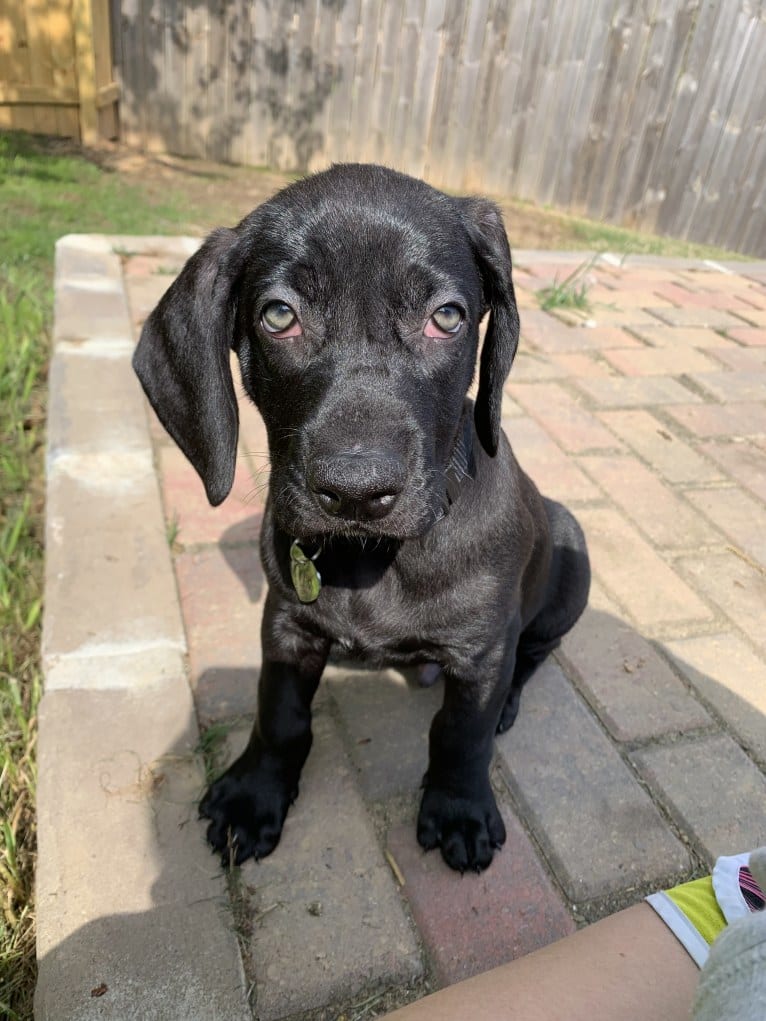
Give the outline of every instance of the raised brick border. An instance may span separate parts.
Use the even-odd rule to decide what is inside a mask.
[[[142,401],[128,364],[137,329],[197,243],[194,239],[68,237],[59,242],[48,464],[48,554],[40,749],[39,1018],[92,1017],[90,990],[105,982],[99,1017],[246,1018],[334,1017],[349,1005],[366,1003],[367,1015],[531,950],[652,889],[697,874],[719,853],[760,841],[766,828],[766,634],[763,629],[766,421],[762,312],[766,305],[766,265],[604,256],[590,270],[591,319],[540,312],[533,291],[585,261],[587,253],[515,252],[523,348],[508,384],[505,428],[523,465],[547,493],[574,506],[590,539],[595,578],[590,610],[525,692],[518,724],[499,742],[494,782],[510,839],[488,873],[460,878],[416,846],[414,822],[429,720],[439,702],[439,688],[419,689],[395,671],[371,672],[347,664],[332,668],[318,695],[316,741],[297,803],[276,854],[226,880],[204,846],[194,807],[203,785],[197,720],[236,725],[227,744],[243,741],[256,694],[263,584],[256,548],[265,477],[265,434],[256,410],[242,402],[239,469],[232,497],[216,512],[207,507],[201,485]]]

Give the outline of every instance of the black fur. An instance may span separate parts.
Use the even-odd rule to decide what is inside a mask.
[[[484,869],[506,837],[488,777],[493,735],[514,723],[522,685],[580,615],[588,598],[589,570],[585,541],[577,522],[563,506],[543,498],[518,465],[500,426],[503,385],[515,355],[519,330],[508,244],[498,207],[483,199],[453,199],[416,180],[377,166],[342,165],[286,188],[231,230],[215,232],[189,262],[145,324],[133,363],[154,409],[201,475],[211,504],[222,502],[232,485],[238,426],[228,349],[238,353],[244,386],[261,411],[268,431],[272,475],[262,534],[262,556],[269,587],[262,632],[263,654],[258,717],[245,753],[208,790],[201,805],[212,847],[222,854],[232,842],[237,863],[273,851],[311,746],[310,703],[333,645],[374,663],[439,664],[445,680],[444,703],[431,725],[429,762],[418,822],[418,839],[426,850],[438,846],[450,867]],[[296,538],[317,558],[324,585],[316,602],[301,604],[290,580],[289,548]],[[300,324],[301,335],[278,339],[265,328],[261,313],[274,300],[291,306]],[[464,319],[457,332],[434,338],[432,314],[447,304],[459,307]],[[475,370],[480,320],[489,312],[475,410],[466,395]],[[436,668],[427,666],[423,677],[431,683]]]

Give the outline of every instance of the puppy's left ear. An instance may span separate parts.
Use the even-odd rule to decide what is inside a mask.
[[[229,359],[235,316],[234,287],[241,259],[237,244],[239,236],[235,230],[221,229],[210,235],[199,250],[192,256],[145,323],[133,359],[133,367],[158,418],[186,455],[202,479],[210,503],[215,507],[228,495],[234,479],[238,426],[238,412]]]
[[[475,420],[476,430],[483,447],[492,457],[496,454],[499,443],[503,387],[516,353],[519,337],[519,318],[512,280],[511,254],[500,209],[488,199],[470,197],[458,200],[461,215],[470,238],[475,258],[481,274],[485,304],[489,307],[490,315],[481,355],[478,393],[475,408]]]

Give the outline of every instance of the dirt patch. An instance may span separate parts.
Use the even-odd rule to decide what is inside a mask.
[[[235,224],[255,207],[297,177],[264,169],[228,165],[164,154],[143,153],[115,144],[105,143],[96,148],[83,149],[68,140],[48,139],[45,143],[51,152],[83,155],[104,170],[115,174],[143,190],[148,200],[159,202],[167,198],[170,191],[179,198],[183,209],[188,209],[188,219],[181,228],[191,234],[205,233],[217,226]],[[588,247],[563,215],[506,197],[496,198],[501,204],[513,248],[570,249]]]

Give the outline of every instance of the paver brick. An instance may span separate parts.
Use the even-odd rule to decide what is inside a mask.
[[[712,619],[713,614],[695,593],[621,515],[610,509],[584,508],[579,511],[579,519],[585,533],[595,575],[633,617],[642,629],[653,631],[690,621],[706,621]]]
[[[690,347],[683,347],[678,349],[662,348],[615,350],[604,352],[604,358],[614,367],[628,376],[677,376],[693,372],[710,372],[715,371],[716,366],[713,360],[700,351]]]
[[[736,487],[726,488],[687,490],[686,496],[690,502],[710,519],[748,555],[766,566],[766,505]]]
[[[658,285],[655,292],[675,305],[684,308],[715,310],[722,310],[736,312],[747,307],[736,293],[710,286],[709,279],[697,283],[703,290],[692,289],[671,283],[662,284]]]
[[[262,658],[260,630],[267,589],[256,544],[251,543],[208,548],[180,553],[175,560],[181,605],[188,641],[192,683],[201,717],[207,722],[255,712],[257,684]],[[241,527],[249,531],[251,526],[246,522]]]
[[[619,449],[622,445],[594,416],[577,402],[563,387],[556,383],[532,383],[513,386],[512,391],[514,397],[530,415],[536,418],[565,451],[577,454],[593,449]]]
[[[579,468],[572,458],[566,456],[540,425],[530,418],[522,417],[504,423],[504,429],[522,469],[530,476],[545,495],[564,502],[599,499],[601,495],[598,489]]]
[[[98,278],[120,281],[122,276],[122,267],[120,258],[114,251],[110,242],[105,238],[98,238],[81,235],[67,235],[57,240],[55,248],[55,270],[56,280],[83,278],[89,279]]]
[[[679,404],[662,409],[691,433],[701,438],[758,436],[766,434],[766,404],[750,402],[723,405],[703,404]]]
[[[168,276],[138,276],[125,279],[125,285],[131,324],[137,337],[145,321],[158,303],[167,289],[173,283],[173,278]]]
[[[699,372],[690,369],[690,378],[698,385],[709,392],[718,400],[722,402],[741,402],[766,400],[766,373],[763,369],[759,372],[747,371],[738,372],[734,371],[722,372]]]
[[[599,330],[619,330],[622,334],[631,335],[634,341],[639,328],[650,327],[657,322],[655,317],[643,307],[619,307],[618,302],[612,307],[602,306],[595,311],[594,320]],[[616,344],[602,346],[634,346],[621,343]]]
[[[112,339],[130,339],[132,335],[126,297],[120,281],[104,280],[96,278],[98,282],[75,278],[69,284],[59,279],[56,284],[54,299],[54,343],[64,340],[80,340],[85,338]]]
[[[671,745],[649,748],[635,752],[632,757],[644,778],[665,803],[684,830],[691,835],[710,864],[719,856],[737,853],[761,846],[766,829],[766,779],[734,741],[726,735],[709,735],[701,737],[681,739]]]
[[[751,373],[762,373],[766,367],[766,347],[758,348],[745,348],[738,346],[731,346],[723,347],[711,345],[705,348],[705,353],[713,357],[724,366],[736,372]]]
[[[201,765],[194,754],[198,734],[189,690],[183,675],[136,694],[124,691],[58,691],[45,694],[40,712],[38,806],[37,929],[39,972],[34,1016],[42,1021],[83,1021],[96,1017],[113,1021],[204,1018],[213,1021],[245,1021],[250,1018],[241,960],[228,912],[225,881],[213,866],[196,815],[196,803],[202,782]],[[104,992],[95,1000],[92,990],[103,985]]]
[[[693,558],[683,558],[677,561],[677,566],[684,577],[688,579],[715,604],[762,649],[766,651],[766,618],[763,613],[766,602],[766,577],[758,565],[739,555],[733,549],[719,555],[706,555]]]
[[[544,355],[540,352],[531,350],[520,350],[514,360],[511,378],[516,382],[533,382],[561,378],[566,375],[565,371],[552,357]]]
[[[403,890],[432,960],[437,983],[443,986],[459,981],[522,956],[571,933],[576,928],[558,891],[544,870],[528,837],[511,810],[504,806],[500,808],[506,825],[507,841],[488,869],[479,875],[469,873],[461,877],[444,863],[438,851],[425,854],[417,843],[414,824],[401,825],[388,832],[388,848],[406,880]]]
[[[602,406],[623,407],[633,407],[647,405],[685,404],[700,400],[697,396],[676,380],[665,376],[638,376],[634,377],[614,377],[598,379],[575,379],[576,385],[596,403]]]
[[[763,333],[766,332],[766,305],[759,307],[751,307],[737,313],[738,317],[744,320],[748,324],[760,330],[761,336],[749,334],[744,342],[762,346],[764,345]]]
[[[613,614],[589,608],[574,628],[564,639],[558,655],[612,735],[619,741],[645,740],[663,734],[689,730],[710,725],[711,719],[649,642],[632,627]]]
[[[613,457],[585,456],[578,462],[584,469],[651,541],[661,547],[679,548],[722,543],[722,537],[717,531],[649,470],[632,457]]]
[[[738,328],[741,324],[741,320],[727,311],[715,307],[711,308],[683,306],[678,308],[668,307],[656,307],[648,310],[658,319],[668,325],[676,327],[706,327],[714,329]]]
[[[72,453],[59,457],[49,469],[46,532],[46,610],[43,633],[43,662],[52,686],[73,684],[98,687],[110,683],[110,672],[101,670],[106,659],[125,660],[127,667],[121,672],[122,683],[142,683],[151,677],[140,664],[145,655],[150,665],[177,670],[185,645],[156,480],[148,451],[78,456]]]
[[[177,541],[186,546],[215,543],[244,543],[257,541],[260,531],[263,505],[255,493],[248,462],[242,457],[237,458],[235,478],[231,493],[220,506],[213,508],[208,502],[202,481],[179,448],[174,445],[159,448],[160,475],[166,521],[177,531]]]
[[[766,345],[766,313],[754,311],[752,312],[742,313],[742,318],[746,318],[753,322],[757,322],[756,326],[746,326],[727,329],[727,335],[738,342],[745,345],[759,347]]]
[[[148,452],[149,446],[144,401],[137,381],[129,367],[134,345],[128,339],[92,339],[75,342],[62,341],[57,345],[50,367],[50,396],[48,412],[48,453],[49,461],[71,450],[81,457],[88,454],[121,455],[133,450]]]
[[[719,480],[724,477],[722,472],[710,464],[668,427],[648,411],[640,409],[601,411],[598,417],[626,443],[636,451],[665,479],[671,483],[702,483]]]
[[[581,352],[562,353],[552,356],[554,361],[560,368],[559,377],[596,378],[605,378],[615,375],[615,370],[606,359],[607,352],[595,351],[579,353]]]
[[[688,853],[674,837],[649,798],[557,666],[549,661],[540,668],[524,690],[519,716],[512,729],[496,740],[509,784],[567,896],[575,903],[610,896],[644,883],[657,884],[684,873],[689,865]]]
[[[290,810],[278,848],[258,864],[251,862],[242,867],[242,880],[253,888],[251,962],[256,984],[256,1010],[259,1021],[274,1021],[340,1001],[346,1001],[372,988],[396,988],[415,981],[422,975],[423,967],[416,939],[407,919],[393,874],[384,858],[353,777],[353,772],[330,716],[321,707],[314,713],[314,743],[302,775],[300,796]]]
[[[751,441],[729,443],[717,441],[710,441],[700,445],[699,449],[723,468],[729,476],[766,503],[766,451]]]
[[[742,639],[730,632],[669,641],[667,646],[678,669],[693,687],[713,706],[750,752],[762,765],[766,765],[766,662],[755,655]]]
[[[727,340],[713,330],[703,327],[680,327],[661,325],[655,320],[650,324],[640,324],[633,328],[637,336],[655,348],[675,350],[694,348],[704,349],[713,346],[720,348],[725,347],[735,348],[735,344]]]
[[[351,755],[358,772],[358,781],[366,798],[371,801],[379,801],[400,793],[417,794],[428,763],[428,736],[431,722],[443,699],[443,687],[440,683],[428,688],[419,688],[414,681],[414,670],[408,677],[394,670],[379,671],[336,667],[327,669],[325,673],[328,687],[338,706],[341,718],[350,738]]]

